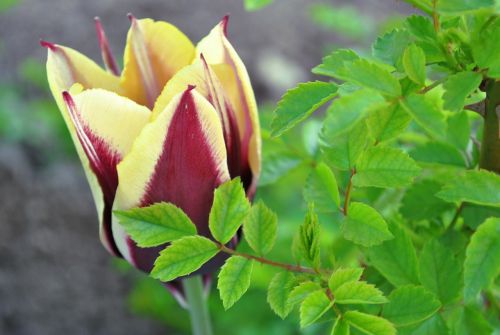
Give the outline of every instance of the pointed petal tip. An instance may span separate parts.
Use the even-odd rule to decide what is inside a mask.
[[[196,85],[193,85],[189,84],[185,92],[185,93],[189,93],[196,88]]]
[[[224,35],[227,36],[227,29],[229,21],[229,17],[230,15],[228,12],[223,18],[220,23],[221,24]]]
[[[39,42],[41,46],[48,49],[52,51],[56,51],[57,49],[57,45],[55,44],[42,39],[40,39]]]
[[[131,23],[134,23],[136,21],[136,17],[131,13],[129,13],[131,12],[127,13],[127,16]]]

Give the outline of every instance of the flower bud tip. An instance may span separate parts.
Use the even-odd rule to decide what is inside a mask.
[[[42,47],[50,49],[52,51],[56,51],[56,45],[53,43],[46,41],[42,39],[40,39],[39,42]]]

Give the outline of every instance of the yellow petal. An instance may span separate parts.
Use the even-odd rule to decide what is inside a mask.
[[[131,16],[132,24],[127,37],[127,43],[124,55],[124,70],[122,74],[121,82],[126,96],[141,104],[152,108],[155,100],[168,80],[179,70],[192,62],[195,52],[192,42],[177,28],[169,23],[147,19],[137,20]]]

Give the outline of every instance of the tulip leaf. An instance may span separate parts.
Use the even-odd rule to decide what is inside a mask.
[[[356,173],[353,177],[353,185],[360,187],[372,186],[375,187],[400,187],[409,185],[420,172],[420,168],[413,159],[412,159],[404,152],[399,149],[386,147],[374,147],[364,152],[358,161],[356,167]]]
[[[406,326],[418,323],[427,319],[437,312],[441,305],[439,301],[431,292],[420,286],[408,285],[395,289],[389,296],[389,303],[384,306],[382,315],[398,327],[402,326]]]
[[[322,289],[311,294],[305,298],[300,307],[300,325],[302,328],[310,325],[317,321],[323,315],[332,307],[333,303]]]
[[[382,292],[373,285],[367,283],[363,281],[352,281],[344,284],[337,288],[332,292],[334,297],[334,303],[339,304],[382,304],[388,301],[384,296]]]
[[[239,229],[250,210],[250,204],[247,198],[242,184],[239,178],[236,178],[223,184],[217,188],[214,194],[214,199],[209,218],[209,229],[215,239],[222,244],[229,242]]]
[[[181,209],[170,203],[165,203],[156,203],[147,207],[135,208],[125,211],[114,211],[114,215],[118,218],[128,235],[129,234],[139,247],[154,247],[183,237],[197,234],[196,227],[185,213]]]
[[[358,330],[364,334],[371,335],[396,335],[396,330],[392,324],[392,323],[385,319],[374,315],[363,313],[358,311],[348,310],[344,315],[344,320],[353,328]]]
[[[315,203],[315,208],[320,212],[338,212],[340,201],[337,182],[334,174],[330,168],[324,163],[320,162],[311,172],[308,177],[304,189],[304,197],[307,203]]]
[[[271,251],[275,243],[277,232],[277,215],[272,211],[261,201],[253,206],[243,224],[244,236],[251,248],[260,255],[265,255]]]
[[[287,271],[283,271],[276,274],[271,281],[269,285],[267,296],[267,301],[274,312],[284,320],[292,310],[293,306],[288,303],[290,293],[295,283],[295,278],[293,274]]]
[[[188,275],[197,270],[204,264],[214,257],[219,251],[218,247],[213,241],[201,236],[189,236],[173,241],[172,244],[161,251],[159,256],[156,260],[151,275],[154,278],[164,282],[168,282],[182,276]]]
[[[384,219],[376,210],[368,205],[358,202],[353,202],[349,204],[347,215],[343,218],[343,222],[341,228],[342,233],[345,239],[349,240],[357,244],[367,247],[378,245],[385,241],[393,238],[393,236],[390,232]]]
[[[219,290],[221,299],[225,310],[229,309],[233,304],[239,300],[248,289],[250,285],[253,266],[253,260],[248,259],[240,256],[232,256],[227,260],[219,273],[217,287]]]
[[[472,236],[469,244],[466,250],[466,255],[464,265],[464,299],[467,301],[472,301],[482,289],[489,287],[494,280],[500,273],[500,218],[490,218],[481,224]]]
[[[347,283],[351,282],[355,282],[359,280],[363,272],[363,268],[340,268],[333,272],[329,279],[328,284],[329,287],[332,292],[336,291],[339,287]]]
[[[461,111],[463,108],[467,97],[478,88],[482,80],[481,74],[476,72],[462,72],[449,76],[446,81],[443,85],[445,92],[443,95],[444,104],[444,108],[451,111]]]
[[[412,44],[405,49],[402,60],[404,69],[409,78],[413,81],[421,86],[425,84],[426,75],[426,71],[425,64],[426,64],[424,51],[421,48],[414,44]]]
[[[337,95],[337,84],[317,81],[314,82],[301,83],[297,87],[287,91],[280,101],[274,113],[274,117],[271,124],[271,135],[275,137],[279,136],[295,126],[324,104]]]

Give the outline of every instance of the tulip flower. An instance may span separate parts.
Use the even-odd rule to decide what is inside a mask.
[[[130,15],[131,24],[124,53],[124,68],[121,73],[113,56],[100,21],[96,19],[98,38],[106,70],[100,67],[90,59],[70,48],[47,42],[40,43],[48,49],[47,71],[50,88],[70,132],[85,171],[97,208],[100,224],[100,237],[107,250],[116,256],[124,258],[134,266],[149,273],[158,254],[164,246],[153,248],[138,248],[113,216],[113,211],[147,206],[157,202],[170,202],[181,208],[196,225],[200,234],[209,236],[208,219],[215,188],[232,178],[240,176],[249,198],[253,196],[260,170],[260,130],[256,104],[248,74],[242,61],[227,38],[226,30],[228,21],[227,16],[204,38],[195,46],[182,32],[169,23],[147,19],[139,20]],[[206,265],[200,272],[210,271]]]

